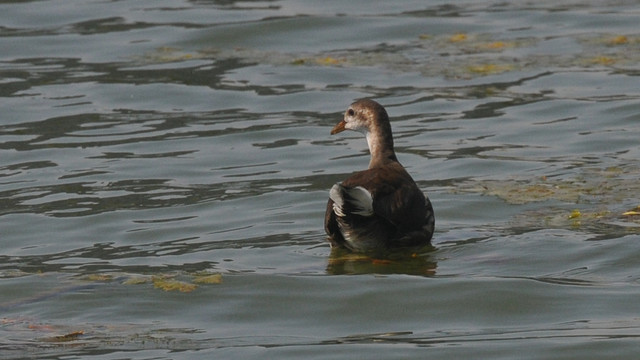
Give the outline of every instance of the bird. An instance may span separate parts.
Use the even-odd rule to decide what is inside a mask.
[[[369,99],[362,99],[351,104],[345,112],[343,118],[331,131],[331,136],[349,129],[365,134],[370,154],[370,160],[368,169],[356,172],[341,182],[334,184],[330,191],[326,209],[324,226],[331,247],[344,248],[356,252],[364,252],[418,247],[430,245],[435,226],[435,218],[433,208],[431,203],[396,157],[391,127],[388,114],[384,107],[377,102]]]

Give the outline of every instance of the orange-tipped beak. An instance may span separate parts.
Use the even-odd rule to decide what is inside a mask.
[[[334,127],[331,131],[331,135],[333,135],[341,132],[345,130],[346,122],[343,120],[334,126]]]

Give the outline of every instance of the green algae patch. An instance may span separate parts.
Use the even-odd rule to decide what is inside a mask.
[[[177,291],[187,293],[194,291],[198,286],[195,284],[177,280],[175,278],[164,276],[153,276],[152,281],[154,288],[166,291]]]
[[[466,181],[456,186],[452,191],[464,193],[480,193],[484,195],[495,196],[511,204],[523,204],[553,200],[567,203],[582,204],[596,204],[613,205],[620,204],[629,197],[629,194],[640,193],[640,183],[635,176],[640,176],[640,169],[623,169],[616,167],[610,167],[603,169],[585,169],[583,173],[573,178],[554,179],[546,176],[525,179],[519,178],[503,180],[474,180]]]
[[[198,273],[194,274],[193,282],[196,284],[220,284],[224,281],[223,280],[222,274],[218,273]]]
[[[552,179],[544,176],[528,179],[486,180],[471,180],[462,182],[451,189],[452,193],[475,193],[485,196],[494,196],[514,206],[530,205],[523,210],[515,213],[509,221],[514,228],[550,228],[589,229],[599,232],[621,231],[635,233],[640,232],[640,206],[629,208],[628,199],[640,193],[640,169],[630,168],[609,167],[604,169],[588,169],[574,178]],[[540,204],[532,209],[531,204]]]
[[[518,71],[538,71],[542,70],[604,67],[622,70],[629,66],[633,71],[640,60],[640,36],[630,34],[596,33],[568,35],[558,39],[570,45],[575,44],[576,50],[560,56],[546,52],[549,39],[528,36],[522,37],[511,37],[496,33],[451,32],[442,34],[425,34],[412,35],[391,44],[381,43],[366,48],[346,49],[313,52],[307,51],[287,51],[267,50],[256,47],[213,48],[208,47],[185,49],[177,46],[157,48],[133,59],[141,66],[192,61],[195,67],[204,63],[232,61],[241,67],[254,66],[334,68],[373,67],[386,71],[417,74],[427,77],[443,77],[449,79],[471,79]]]
[[[202,272],[188,273],[162,274],[147,276],[139,275],[131,276],[127,276],[120,282],[124,285],[135,285],[152,284],[155,289],[171,292],[172,291],[182,292],[186,293],[191,292],[197,289],[199,285],[208,285],[221,284],[223,281],[223,274],[215,272],[201,271]]]

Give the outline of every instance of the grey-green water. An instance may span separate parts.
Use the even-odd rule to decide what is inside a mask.
[[[471,2],[266,1],[262,2],[140,0],[132,1],[8,1],[0,3],[0,358],[54,359],[327,358],[404,358],[637,359],[640,330],[640,173],[640,33],[637,26],[640,5],[637,1],[515,2]],[[367,96],[384,104],[392,118],[398,156],[432,201],[437,215],[434,249],[381,260],[330,252],[321,224],[330,185],[367,166],[366,142],[358,133],[328,134],[350,102]]]

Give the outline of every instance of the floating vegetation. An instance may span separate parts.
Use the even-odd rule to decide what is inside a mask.
[[[495,42],[483,43],[479,44],[478,46],[479,48],[492,49],[496,50],[497,49],[502,49],[511,48],[516,46],[516,42],[510,41],[511,42],[499,41],[493,41]]]
[[[457,33],[455,34],[450,36],[448,39],[450,42],[455,43],[466,41],[468,40],[468,38],[467,34],[463,33]]]
[[[484,75],[496,74],[512,70],[515,66],[508,64],[481,64],[479,65],[469,65],[467,69],[472,73]]]
[[[197,348],[197,342],[192,339],[193,333],[200,330],[188,328],[170,328],[165,326],[155,329],[153,325],[113,324],[107,323],[95,324],[89,323],[75,324],[44,322],[30,317],[0,318],[0,324],[7,333],[12,333],[11,345],[3,348],[3,358],[26,358],[24,354],[29,354],[28,358],[46,358],[50,351],[70,347],[74,349],[94,349],[99,346],[120,347],[131,350],[136,348],[145,349],[156,347],[166,348],[170,343],[172,350]]]
[[[291,63],[291,65],[312,65],[331,66],[335,66],[343,64],[345,62],[344,59],[340,59],[330,56],[325,56],[321,57],[314,57],[300,58],[294,59]]]
[[[604,169],[586,169],[584,174],[570,179],[551,179],[545,176],[528,179],[486,180],[467,181],[456,186],[453,192],[475,192],[498,197],[511,204],[522,204],[553,200],[571,203],[598,204],[618,204],[627,198],[630,193],[640,192],[640,183],[634,177],[640,175],[640,169],[623,169],[616,167],[611,167]]]
[[[75,331],[62,335],[55,336],[42,339],[44,340],[42,341],[49,342],[66,342],[75,341],[79,339],[83,334],[84,336],[84,331],[80,330],[81,331]]]
[[[14,278],[32,275],[32,274],[27,272],[15,269],[8,269],[6,270],[0,270],[0,279],[5,278]]]
[[[574,209],[567,218],[572,219],[580,218],[582,214],[581,213],[578,209]]]
[[[155,52],[146,53],[145,57],[155,63],[160,63],[175,62],[189,60],[199,57],[198,54],[188,53],[190,52],[185,52],[178,48],[172,47],[158,47]]]
[[[134,276],[128,278],[122,282],[122,284],[127,285],[136,285],[145,284],[150,282],[150,280],[148,277],[138,276]]]
[[[610,39],[608,42],[611,45],[620,45],[627,44],[629,43],[629,39],[627,36],[623,35],[617,35]]]
[[[153,288],[165,291],[191,292],[197,289],[199,285],[209,285],[220,284],[224,281],[221,273],[205,271],[200,271],[193,273],[164,273],[152,275],[108,274],[90,274],[79,277],[80,280],[96,283],[113,282],[117,282],[126,286],[152,284]]]
[[[221,284],[223,281],[222,274],[218,273],[210,274],[212,273],[195,273],[194,276],[193,282],[197,284]]]
[[[113,275],[109,274],[90,274],[85,276],[81,279],[88,281],[97,282],[108,282],[113,280]]]
[[[494,196],[514,205],[548,202],[551,204],[538,209],[524,211],[515,215],[512,220],[514,227],[569,228],[587,227],[606,228],[613,226],[630,231],[637,231],[640,227],[640,206],[623,211],[630,194],[640,194],[640,169],[623,169],[614,167],[604,169],[587,169],[584,174],[572,179],[550,179],[546,177],[538,177],[530,179],[492,180],[470,180],[457,185],[451,192],[458,193],[479,193],[486,196]],[[580,209],[574,206],[580,204]]]
[[[506,38],[501,34],[475,33],[450,33],[448,34],[421,34],[414,38],[393,45],[381,44],[372,48],[340,50],[312,53],[283,52],[253,48],[204,48],[191,51],[174,47],[162,47],[146,54],[138,59],[142,64],[179,62],[198,59],[220,61],[235,60],[248,65],[260,64],[278,66],[347,67],[377,66],[393,71],[408,72],[418,72],[425,76],[443,76],[448,78],[461,79],[493,75],[513,71],[524,71],[543,68],[547,69],[553,67],[562,68],[603,66],[620,68],[628,65],[635,69],[640,60],[640,36],[620,34],[606,34],[598,33],[583,35],[574,35],[564,39],[568,43],[572,42],[581,46],[581,51],[559,56],[544,51],[546,39],[532,37]],[[537,51],[530,51],[535,47]]]
[[[205,285],[220,284],[223,282],[223,278],[222,274],[203,271],[190,274],[164,274],[149,276],[134,276],[128,277],[121,283],[125,285],[138,285],[151,283],[155,289],[159,289],[165,291],[191,292],[197,289],[199,285]]]
[[[640,216],[640,206],[638,206],[630,210],[626,211],[621,215],[626,216],[632,217],[639,216]]]
[[[154,288],[159,289],[166,291],[177,291],[186,293],[191,292],[197,289],[198,285],[191,283],[180,281],[172,277],[166,276],[153,276],[152,281]]]
[[[617,61],[616,59],[609,56],[605,56],[601,55],[602,56],[597,56],[590,59],[587,59],[587,62],[594,64],[609,66],[614,65]]]

